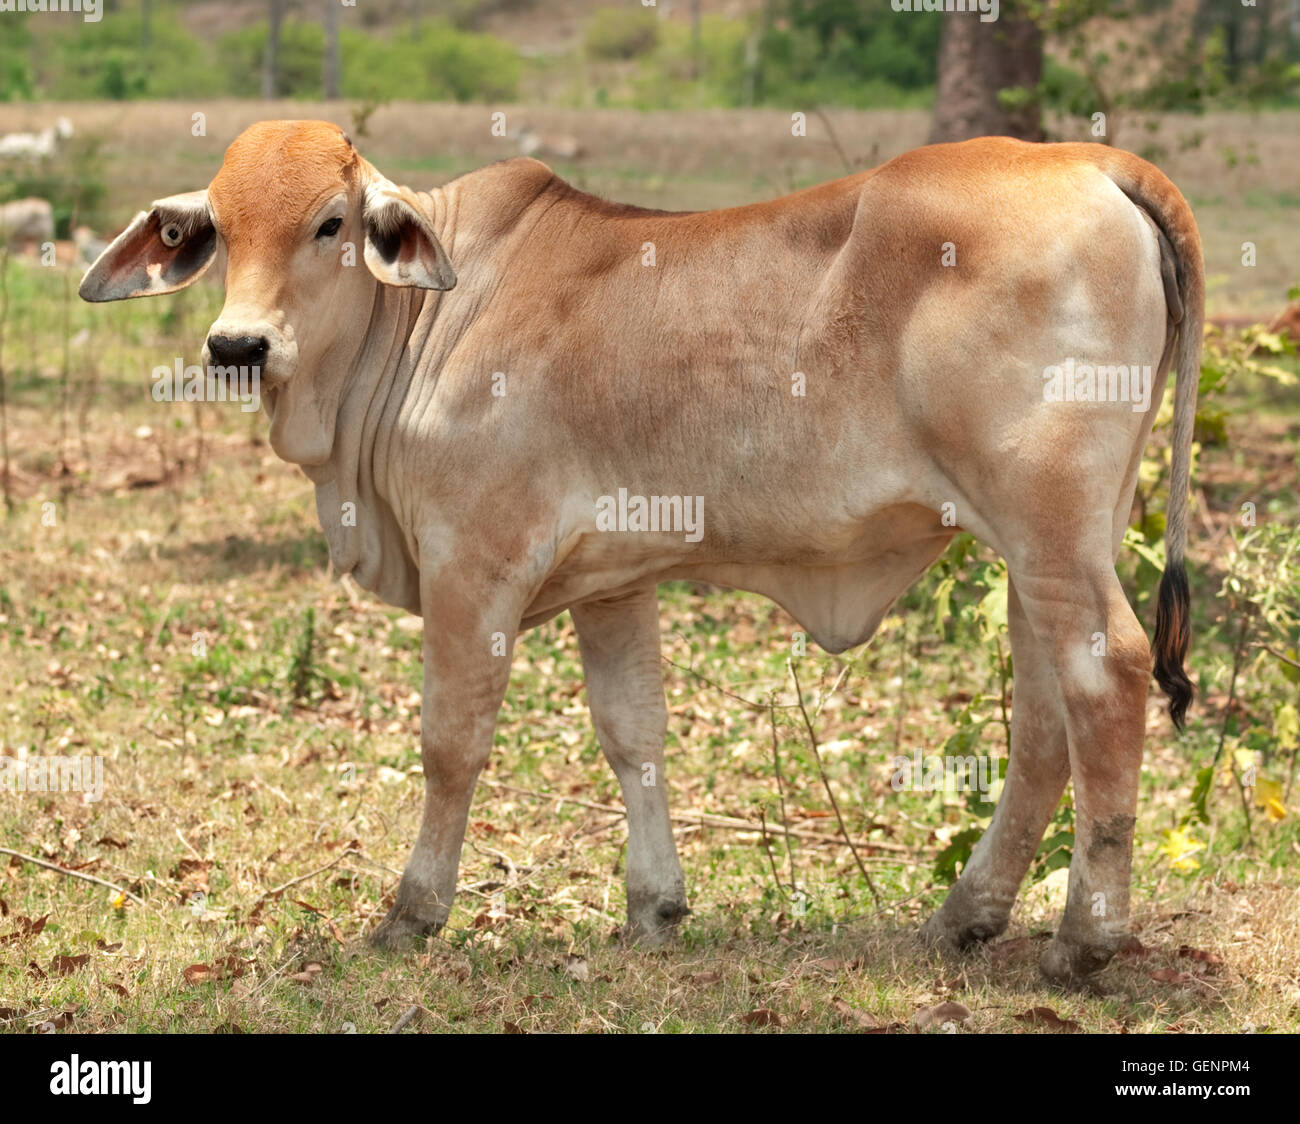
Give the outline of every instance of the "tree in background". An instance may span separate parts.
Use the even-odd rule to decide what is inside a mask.
[[[1043,141],[1040,100],[1035,95],[1043,75],[1043,32],[1022,5],[1003,2],[997,21],[982,23],[979,12],[949,12],[944,15],[940,37],[935,105],[929,143],[958,141],[985,135],[1004,135],[1030,141]]]
[[[268,38],[263,62],[262,83],[262,97],[267,100],[277,98],[279,90],[279,50],[280,34],[284,11],[284,0],[268,0]]]
[[[339,43],[340,5],[338,0],[323,0],[325,7],[325,47],[323,59],[322,82],[324,97],[329,100],[339,99],[340,93],[340,47]]]

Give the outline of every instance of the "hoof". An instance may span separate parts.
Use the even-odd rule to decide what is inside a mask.
[[[1051,982],[1066,986],[1080,984],[1105,967],[1111,960],[1116,950],[1116,945],[1079,942],[1064,939],[1058,934],[1050,943],[1040,960],[1040,971]]]
[[[667,896],[641,900],[633,899],[629,901],[629,920],[620,933],[626,942],[649,948],[658,947],[671,943],[675,939],[678,922],[691,912],[683,897]]]
[[[950,952],[963,952],[978,944],[985,942],[1001,934],[1007,927],[1008,917],[960,917],[955,909],[949,909],[950,896],[944,905],[923,924],[920,931],[920,938],[931,947]]]
[[[408,948],[430,936],[434,935],[441,929],[441,923],[435,920],[422,920],[395,905],[385,919],[369,937],[369,943],[373,948],[391,951],[398,951]]]

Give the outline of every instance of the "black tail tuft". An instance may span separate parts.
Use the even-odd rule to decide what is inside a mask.
[[[1184,669],[1184,663],[1190,644],[1190,596],[1186,572],[1182,560],[1167,566],[1159,584],[1154,647],[1156,680],[1170,699],[1170,715],[1178,730],[1184,729],[1185,714],[1194,694],[1194,689]]]

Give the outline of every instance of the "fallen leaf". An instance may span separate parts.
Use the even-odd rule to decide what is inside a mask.
[[[253,958],[246,961],[233,955],[229,955],[214,961],[212,968],[217,979],[237,979],[244,976],[254,962]]]
[[[0,945],[17,942],[31,936],[39,934],[45,927],[49,913],[34,920],[23,916],[15,916],[14,920],[19,927],[11,933],[0,936]]]
[[[197,983],[208,982],[215,978],[215,974],[210,966],[206,964],[192,964],[184,969],[182,974],[187,982],[193,984]]]
[[[1216,954],[1184,945],[1179,947],[1177,954],[1180,957],[1189,959],[1202,966],[1205,974],[1216,974],[1224,962]]]
[[[1122,942],[1117,951],[1116,955],[1122,958],[1131,959],[1139,959],[1151,955],[1154,950],[1144,945],[1136,936],[1130,935]]]
[[[1038,1006],[1012,1017],[1017,1021],[1033,1025],[1041,1026],[1054,1031],[1058,1030],[1073,1033],[1081,1031],[1081,1027],[1079,1023],[1073,1020],[1063,1019],[1054,1011],[1048,1007]]]
[[[913,1018],[913,1025],[918,1031],[944,1026],[949,1023],[960,1024],[970,1018],[971,1011],[962,1004],[952,1001],[947,1001],[934,1006],[917,1011]]]
[[[862,957],[847,960],[836,957],[826,957],[808,961],[805,967],[818,969],[831,974],[835,974],[845,971],[855,970],[862,967],[864,961]]]
[[[879,1031],[883,1025],[879,1023],[866,1012],[853,1007],[843,1000],[837,997],[832,1000],[832,1008],[847,1021],[864,1030]]]
[[[783,1025],[781,1018],[777,1013],[769,1008],[758,1008],[741,1017],[742,1021],[748,1025],[755,1026],[774,1026],[779,1027]]]
[[[87,963],[90,959],[90,953],[76,955],[60,955],[53,958],[50,967],[50,972],[55,975],[64,975],[72,973]]]

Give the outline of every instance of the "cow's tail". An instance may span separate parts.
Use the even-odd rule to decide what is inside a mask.
[[[1175,276],[1165,278],[1170,317],[1178,326],[1170,475],[1166,530],[1166,564],[1158,589],[1154,646],[1155,678],[1170,700],[1170,716],[1178,728],[1183,729],[1185,714],[1195,692],[1184,668],[1190,641],[1190,596],[1184,560],[1192,444],[1203,337],[1205,285],[1201,241],[1190,207],[1173,183],[1151,165],[1125,152],[1088,144],[1102,171],[1137,205],[1147,212],[1168,242]],[[1162,259],[1168,250],[1162,246]]]

